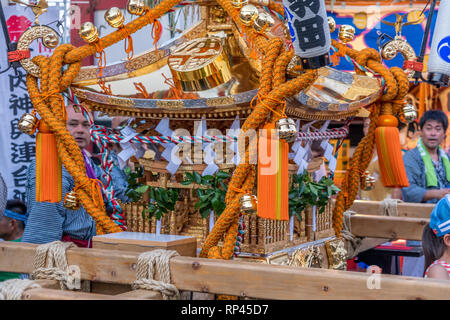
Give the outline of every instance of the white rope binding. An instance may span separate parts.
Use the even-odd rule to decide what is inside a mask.
[[[75,246],[72,242],[67,242],[55,241],[50,243],[44,244],[37,247],[33,265],[34,270],[30,275],[30,279],[40,279],[55,280],[59,281],[62,290],[66,290],[72,288],[71,283],[71,279],[69,279],[68,266],[66,254],[66,250]],[[45,264],[47,260],[47,266]]]
[[[25,279],[12,279],[0,283],[0,300],[22,300],[23,292],[29,289],[40,288],[42,287],[40,285],[31,280]]]
[[[137,263],[136,279],[132,285],[133,290],[142,289],[157,291],[161,292],[164,300],[175,300],[181,298],[178,289],[171,283],[170,268],[169,261],[172,257],[180,255],[176,251],[172,251],[157,249],[149,252],[145,252],[139,255]],[[159,275],[160,281],[154,280],[156,270]]]

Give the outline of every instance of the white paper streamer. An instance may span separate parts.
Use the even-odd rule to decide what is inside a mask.
[[[316,233],[316,213],[317,209],[316,211],[317,207],[315,206],[313,206],[313,228],[312,228],[314,233],[315,231]]]
[[[227,135],[233,137],[238,137],[240,132],[240,119],[237,115],[231,126],[229,130],[227,130]],[[229,144],[230,151],[231,149],[235,154],[233,158],[233,163],[237,166],[240,162],[239,146],[238,142],[233,140],[234,141]]]
[[[158,219],[156,222],[156,234],[158,237],[161,233],[161,219]]]
[[[182,162],[177,155],[179,148],[176,144],[172,143],[166,143],[161,145],[166,149],[162,152],[161,156],[169,162],[166,168],[171,174],[175,174]],[[159,122],[155,129],[159,133],[164,136],[171,136],[175,133],[170,129],[169,125],[170,119],[166,117]]]
[[[290,218],[289,222],[289,226],[290,240],[291,241],[293,240],[294,230],[294,216],[293,214]]]
[[[214,212],[213,210],[210,211],[209,222],[209,232],[211,232],[213,228],[215,223],[215,219]]]

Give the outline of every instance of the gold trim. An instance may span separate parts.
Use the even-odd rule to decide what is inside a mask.
[[[177,109],[181,109],[184,108],[184,103],[181,101],[174,100],[172,101],[156,101],[156,105],[161,108],[169,110]]]
[[[230,105],[235,103],[235,101],[234,97],[230,96],[229,97],[225,97],[211,98],[206,100],[206,105],[209,106],[213,107],[225,105]]]

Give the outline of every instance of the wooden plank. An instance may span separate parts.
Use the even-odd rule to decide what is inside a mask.
[[[160,292],[158,292],[147,290],[140,289],[138,290],[128,291],[128,292],[117,295],[115,296],[118,297],[131,298],[139,300],[149,300],[147,299],[154,300],[163,300],[163,298]]]
[[[351,231],[355,236],[364,237],[396,239],[417,240],[421,240],[424,227],[429,223],[429,219],[417,218],[395,217],[382,216],[360,215],[358,214],[351,217]]]
[[[288,266],[269,265],[246,262],[229,261],[188,257],[176,257],[170,260],[170,266],[173,284],[180,290],[224,294],[265,299],[449,299],[450,283],[435,280],[387,275],[379,275],[380,288],[371,290],[367,284],[374,277],[370,274],[334,270],[297,268]],[[138,253],[121,251],[74,248],[67,251],[68,265],[76,265],[80,267],[82,279],[113,283],[131,284],[135,279],[136,264]],[[34,252],[37,245],[21,243],[1,242],[0,247],[0,270],[27,273],[31,272]]]
[[[424,218],[429,218],[432,211],[435,205],[434,204],[414,203],[408,203],[404,202],[397,205],[398,217]],[[356,200],[350,208],[349,210],[354,211],[359,214],[370,215],[381,215],[380,208],[380,201],[370,201]]]
[[[120,297],[108,295],[103,295],[90,293],[70,291],[66,290],[58,290],[43,288],[33,289],[27,290],[23,293],[22,298],[24,300],[125,300],[135,300],[134,298],[128,297]]]

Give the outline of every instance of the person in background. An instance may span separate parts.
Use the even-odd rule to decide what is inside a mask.
[[[403,188],[402,193],[403,200],[407,202],[424,203],[436,203],[445,196],[450,193],[450,163],[447,155],[440,146],[445,139],[448,126],[448,119],[444,112],[437,110],[429,110],[424,113],[419,121],[420,137],[415,148],[406,152],[403,158],[406,171],[409,183],[409,187]],[[402,274],[409,276],[422,277],[424,268],[425,261],[424,256],[419,257],[404,257],[403,270]],[[420,241],[407,241],[407,246],[421,246]]]
[[[450,280],[450,195],[446,195],[443,199],[440,200],[431,213],[430,222],[424,229],[422,239],[422,245],[425,258],[424,273],[424,278],[432,278],[446,280]]]
[[[25,205],[20,200],[12,200],[6,201],[7,191],[6,185],[1,175],[0,176],[0,238],[5,241],[16,242],[21,242],[22,236],[27,218],[26,209]],[[17,279],[21,278],[21,275],[17,273],[7,272],[0,272],[0,282],[12,279]]]
[[[423,114],[419,122],[420,136],[417,147],[409,151],[405,154],[403,159],[410,186],[402,189],[403,200],[407,202],[426,203],[436,203],[446,195],[450,193],[450,163],[447,155],[440,146],[445,139],[448,126],[448,119],[444,112],[437,110],[429,110]]]
[[[92,217],[87,213],[83,207],[77,210],[72,210],[65,208],[62,201],[58,203],[38,202],[35,199],[35,187],[36,183],[35,172],[35,161],[33,161],[28,168],[27,177],[27,186],[26,190],[27,206],[29,209],[29,218],[23,235],[22,242],[36,243],[40,244],[55,241],[70,241],[81,247],[91,247],[91,238],[96,235],[95,223]],[[100,179],[104,183],[102,170],[94,164],[85,149],[90,144],[90,123],[84,117],[82,113],[76,112],[73,106],[67,106],[67,128],[74,138],[82,152],[84,157],[87,176],[92,179]],[[129,201],[125,195],[127,184],[125,174],[115,167],[111,174],[116,197],[124,202]],[[62,172],[62,198],[75,187],[74,181],[63,165]]]

